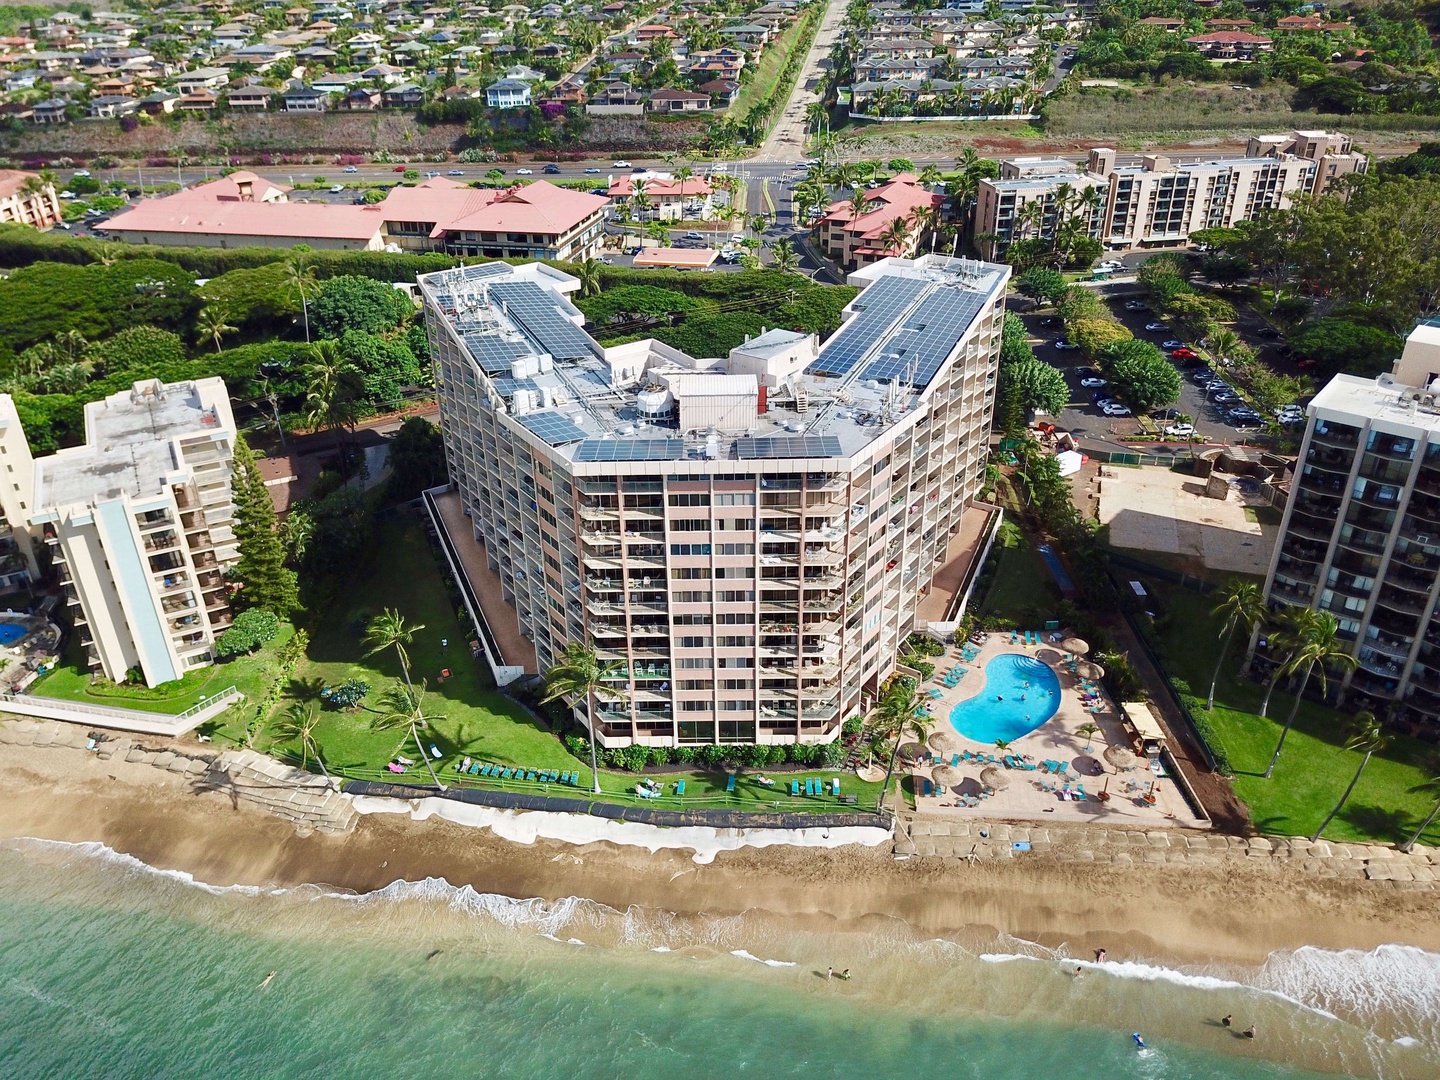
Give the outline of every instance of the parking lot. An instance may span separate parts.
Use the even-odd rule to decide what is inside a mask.
[[[1070,432],[1077,440],[1109,449],[1122,449],[1121,439],[1138,431],[1137,421],[1131,417],[1107,416],[1094,399],[1105,395],[1104,387],[1082,387],[1082,380],[1097,376],[1080,351],[1058,348],[1055,341],[1064,339],[1061,319],[1052,313],[1021,315],[1030,332],[1032,345],[1038,357],[1065,373],[1071,391],[1069,407],[1056,420],[1057,427]],[[1203,364],[1188,367],[1183,360],[1175,362],[1183,380],[1180,399],[1168,408],[1172,414],[1183,413],[1194,419],[1197,443],[1228,444],[1263,429],[1263,419],[1235,422],[1221,410],[1243,405],[1238,396],[1228,401],[1224,386],[1208,389],[1196,384],[1197,374],[1209,372]],[[1146,307],[1132,306],[1143,302],[1134,297],[1112,296],[1106,300],[1113,313],[1138,339],[1150,341],[1160,348],[1165,342],[1194,345],[1180,340]],[[1188,438],[1176,436],[1152,448],[1162,454],[1173,448],[1188,449]],[[1149,324],[1163,328],[1147,330]],[[1163,428],[1167,421],[1156,418]]]

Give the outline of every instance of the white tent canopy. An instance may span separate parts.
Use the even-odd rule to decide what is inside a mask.
[[[1083,463],[1083,458],[1081,454],[1071,449],[1057,454],[1056,458],[1059,465],[1060,476],[1068,476],[1080,471]]]

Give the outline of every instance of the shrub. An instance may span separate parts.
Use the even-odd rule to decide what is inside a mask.
[[[359,679],[350,679],[334,688],[330,689],[326,699],[329,704],[340,709],[348,709],[358,706],[370,690],[369,683]]]
[[[229,657],[252,652],[275,637],[280,630],[280,620],[273,612],[256,608],[247,610],[237,616],[231,626],[218,636],[215,648],[216,654],[221,657]]]

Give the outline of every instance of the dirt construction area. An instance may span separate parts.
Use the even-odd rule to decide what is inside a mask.
[[[1240,489],[1248,482],[1238,478],[1221,478],[1211,486],[1215,492],[1224,491],[1223,499],[1206,493],[1206,480],[1160,467],[1121,468],[1104,466],[1097,477],[1099,522],[1109,528],[1109,543],[1116,548],[1167,553],[1198,560],[1211,570],[1264,576],[1278,533],[1278,515],[1258,498],[1251,499]],[[1274,518],[1277,524],[1261,524]]]

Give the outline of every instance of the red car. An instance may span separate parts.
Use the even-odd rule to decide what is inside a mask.
[[[398,173],[403,173],[407,171],[408,167],[409,166],[401,164],[403,165],[396,166],[392,171]]]
[[[1187,347],[1181,347],[1171,351],[1172,358],[1183,360],[1194,359],[1198,358],[1198,354],[1193,350]]]

